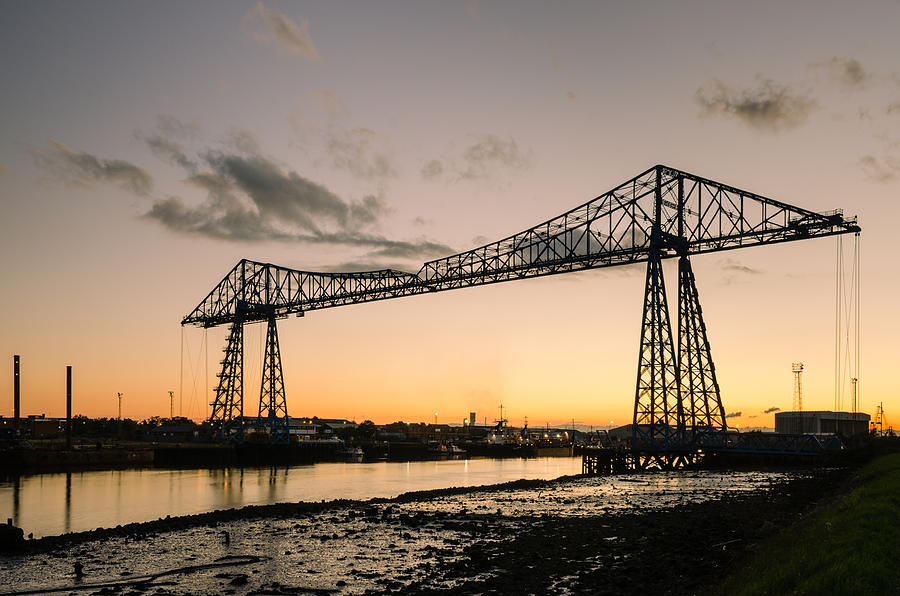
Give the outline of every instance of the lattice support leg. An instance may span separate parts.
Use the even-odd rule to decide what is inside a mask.
[[[210,419],[210,423],[215,434],[221,439],[239,442],[243,442],[243,322],[239,317],[232,324],[224,352],[221,372],[217,375],[219,379]]]
[[[678,371],[666,298],[661,259],[658,251],[653,250],[648,258],[635,402],[632,443],[634,447],[650,449],[669,449],[679,443],[678,431],[679,423],[684,420],[681,408]]]
[[[275,317],[269,317],[267,325],[267,338],[263,365],[259,409],[259,420],[267,429],[272,444],[289,444],[289,423],[279,345]]]
[[[681,256],[679,260],[679,353],[680,389],[683,401],[684,419],[687,441],[694,442],[699,435],[726,430],[725,415],[700,304],[694,276],[688,256]]]

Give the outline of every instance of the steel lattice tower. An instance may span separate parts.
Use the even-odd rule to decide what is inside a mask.
[[[222,362],[222,371],[218,374],[219,380],[210,418],[210,422],[216,435],[223,439],[241,442],[243,438],[243,319],[237,316],[232,324]]]
[[[674,466],[689,459],[691,450],[721,445],[727,427],[694,277],[688,258],[693,255],[859,232],[856,218],[845,218],[841,210],[818,213],[663,165],[656,165],[593,199],[529,229],[467,251],[425,262],[416,273],[391,269],[341,273],[298,270],[244,259],[238,262],[181,323],[209,327],[232,324],[210,422],[221,436],[241,439],[242,389],[242,324],[304,314],[308,311],[604,267],[618,266],[648,261],[634,410],[633,447],[661,466]],[[272,437],[281,432],[272,421],[287,417],[277,338],[271,322],[259,414],[268,416]],[[679,257],[678,343],[676,352],[665,294],[662,260]]]
[[[726,431],[725,415],[697,290],[694,276],[689,258],[682,255],[679,259],[679,363],[681,395],[684,399],[684,413],[685,439],[691,441],[696,439],[699,432]]]
[[[678,443],[677,430],[681,419],[680,406],[679,378],[665,291],[661,260],[658,253],[652,253],[648,259],[638,369],[633,433],[635,442],[652,449],[669,449]]]
[[[802,411],[802,373],[804,369],[804,364],[801,362],[792,363],[792,372],[794,376],[793,407],[793,411]]]
[[[264,424],[268,430],[271,442],[277,444],[285,444],[289,442],[289,424],[279,345],[275,317],[270,316],[267,323],[267,337],[262,376],[258,419],[260,424]]]

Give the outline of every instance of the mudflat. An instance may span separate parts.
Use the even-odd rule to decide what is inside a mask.
[[[851,471],[847,467],[813,471],[699,472],[660,472],[599,478],[578,477],[512,482],[499,485],[408,493],[392,499],[350,500],[246,507],[28,541],[23,553],[0,556],[0,593],[47,593],[53,590],[91,594],[302,594],[343,593],[464,594],[557,593],[586,594],[708,594],[766,537],[788,525],[833,493]]]

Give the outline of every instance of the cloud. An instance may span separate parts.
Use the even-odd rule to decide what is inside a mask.
[[[896,114],[900,114],[900,101],[895,101],[888,105],[885,110],[888,115]]]
[[[710,83],[698,89],[695,95],[695,101],[701,108],[701,116],[719,116],[735,118],[752,129],[768,132],[779,132],[795,128],[803,124],[817,107],[816,101],[805,95],[794,93],[789,87],[767,79],[758,81],[757,87],[738,91],[730,88],[718,79],[713,79]]]
[[[859,159],[859,163],[864,173],[870,180],[880,183],[887,183],[896,180],[900,171],[900,160],[890,157],[879,159],[872,155],[865,155]]]
[[[251,156],[235,155],[212,151],[206,155],[206,160],[215,172],[249,197],[264,220],[279,221],[316,234],[321,232],[321,221],[329,221],[343,228],[349,224],[350,206],[326,188],[301,176],[295,172],[284,172],[270,160],[258,155]]]
[[[377,140],[376,132],[366,128],[355,128],[348,131],[330,131],[327,146],[327,150],[335,167],[346,171],[358,178],[365,179],[383,179],[397,176],[391,160],[386,153],[376,150],[374,146]]]
[[[332,119],[339,119],[349,116],[350,110],[343,100],[335,93],[328,89],[322,89],[310,90],[307,94],[309,97],[313,106],[323,111]]]
[[[182,146],[176,142],[158,135],[147,137],[144,140],[153,153],[162,160],[192,172],[197,170],[197,166],[192,160],[188,158]]]
[[[184,183],[205,197],[197,203],[176,195],[152,196],[153,180],[145,170],[129,162],[117,159],[103,159],[85,152],[75,151],[56,141],[50,141],[50,149],[31,151],[37,165],[67,183],[88,187],[97,182],[114,183],[138,195],[153,199],[143,217],[177,233],[235,242],[276,241],[365,248],[364,259],[373,263],[409,259],[423,260],[454,253],[449,246],[424,238],[412,240],[391,240],[376,231],[391,210],[381,194],[368,194],[357,200],[345,200],[323,185],[283,167],[261,153],[258,140],[251,132],[235,127],[230,128],[219,148],[209,148],[190,156],[178,139],[193,137],[197,130],[170,116],[159,116],[157,133],[147,136],[136,133],[158,159],[182,168],[186,175]],[[358,144],[335,149],[334,154],[345,160],[339,164],[361,175],[379,175],[387,172],[367,148],[373,132],[360,129]]]
[[[370,271],[388,269],[401,271],[414,274],[418,271],[411,271],[412,267],[407,263],[395,263],[361,259],[357,260],[343,262],[336,265],[327,264],[318,266],[316,270],[325,272],[340,273],[349,273]]]
[[[738,273],[752,275],[757,275],[762,273],[762,271],[742,264],[737,260],[730,258],[724,258],[719,260],[718,259],[718,264],[721,269],[727,272]]]
[[[423,179],[430,180],[438,177],[444,172],[444,167],[441,161],[434,159],[426,163],[421,170],[421,175]]]
[[[370,264],[389,259],[407,259],[420,260],[454,253],[453,249],[443,244],[422,238],[410,241],[391,240],[371,231],[390,212],[382,197],[369,195],[358,201],[345,201],[327,188],[292,171],[286,171],[271,160],[259,154],[234,154],[221,151],[207,151],[203,159],[209,170],[190,175],[186,181],[191,186],[206,192],[206,199],[198,205],[190,205],[180,197],[172,196],[156,200],[144,216],[174,232],[236,242],[278,241],[349,246],[370,249],[365,258]]]
[[[764,414],[772,413],[781,411],[781,408],[773,406],[768,408],[764,410],[763,411]]]
[[[145,170],[127,161],[116,159],[104,159],[83,151],[76,151],[57,141],[49,140],[50,148],[46,150],[34,149],[30,151],[36,166],[53,175],[66,184],[91,188],[96,182],[110,183],[140,195],[149,195],[153,185],[153,179]]]
[[[257,138],[252,132],[236,127],[230,127],[227,134],[229,144],[239,151],[245,153],[253,154],[260,153],[260,146]]]
[[[492,167],[499,165],[514,169],[524,169],[531,165],[531,155],[521,151],[515,140],[511,137],[505,139],[493,134],[486,134],[478,137],[476,141],[465,149],[462,154],[462,158],[467,167],[460,175],[464,178],[480,178],[488,175]]]
[[[860,63],[855,59],[839,57],[833,57],[829,60],[810,64],[809,67],[816,70],[824,70],[836,82],[840,85],[846,88],[862,88],[866,84],[870,77]]]
[[[266,28],[253,33],[253,38],[262,43],[275,44],[289,51],[300,55],[312,62],[318,62],[320,58],[315,46],[308,32],[308,22],[301,18],[298,22],[266,6],[263,2],[258,2],[255,8],[251,9],[249,16],[258,17],[262,20]]]
[[[183,140],[188,140],[197,137],[200,133],[200,126],[190,123],[184,123],[174,116],[170,114],[159,114],[157,117],[157,129],[161,135],[170,138],[172,137]]]
[[[726,420],[727,419],[732,418],[737,418],[742,416],[742,411],[737,411],[739,412],[733,412],[725,415]]]
[[[420,171],[421,177],[426,180],[436,180],[447,175],[446,179],[450,182],[492,178],[500,169],[527,169],[533,165],[532,152],[520,149],[515,139],[511,137],[504,138],[497,135],[488,133],[470,137],[470,142],[462,151],[439,159],[432,159],[426,162]]]

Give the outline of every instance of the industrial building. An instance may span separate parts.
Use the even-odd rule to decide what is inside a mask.
[[[792,411],[775,413],[775,428],[777,433],[790,434],[839,434],[846,437],[866,434],[869,429],[870,415],[863,413],[859,413],[824,411]]]

